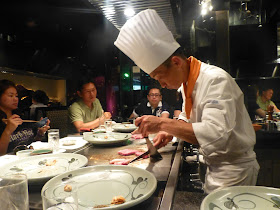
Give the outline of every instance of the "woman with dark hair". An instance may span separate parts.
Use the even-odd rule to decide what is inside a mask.
[[[26,145],[30,144],[34,140],[41,140],[45,132],[50,128],[49,125],[50,121],[48,120],[45,126],[41,128],[36,128],[25,126],[25,124],[19,115],[17,110],[19,101],[17,92],[15,84],[13,82],[3,79],[5,80],[0,80],[0,140],[0,155],[4,155],[8,152],[12,152],[17,146],[22,145]]]
[[[36,121],[35,116],[35,112],[37,107],[48,107],[47,105],[49,102],[49,98],[45,92],[41,90],[38,90],[34,92],[32,96],[32,105],[30,107],[30,117],[31,119],[35,119]]]

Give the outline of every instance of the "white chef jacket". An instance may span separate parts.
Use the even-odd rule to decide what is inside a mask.
[[[235,185],[255,185],[259,168],[253,148],[256,141],[255,133],[248,113],[244,104],[244,98],[242,92],[232,77],[226,72],[218,67],[202,63],[199,74],[192,93],[192,98],[193,104],[189,121],[186,117],[185,108],[185,97],[184,88],[181,87],[182,95],[184,100],[182,110],[184,111],[180,114],[179,119],[192,123],[193,129],[198,142],[200,146],[199,150],[208,166],[206,175],[204,188],[207,193],[219,188]]]

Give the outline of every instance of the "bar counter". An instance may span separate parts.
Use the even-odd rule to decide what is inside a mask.
[[[157,180],[157,188],[151,197],[145,201],[128,209],[132,210],[136,210],[141,209],[150,210],[161,209],[159,210],[171,209],[176,189],[180,168],[182,149],[183,142],[179,141],[180,142],[170,143],[165,147],[158,150],[164,159],[159,161],[155,161],[151,158],[141,159],[130,164],[132,166],[138,167],[146,170],[154,174]],[[144,145],[145,140],[129,140],[123,145],[101,146],[97,146],[92,144],[88,144],[81,148],[73,152],[74,153],[83,155],[88,158],[88,166],[103,165],[109,165],[109,161],[118,158],[126,158],[126,157],[118,155],[118,151],[124,149],[135,149],[145,151],[147,151],[147,147],[145,143]],[[41,197],[40,195],[42,186],[39,187],[29,186],[29,193],[30,209],[42,209]],[[127,158],[132,158],[128,156]]]

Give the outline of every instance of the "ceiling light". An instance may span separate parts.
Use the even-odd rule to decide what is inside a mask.
[[[129,17],[132,17],[135,13],[135,11],[131,8],[127,8],[126,10],[125,8],[124,14]]]
[[[207,9],[202,9],[201,11],[201,15],[206,15],[207,13]]]

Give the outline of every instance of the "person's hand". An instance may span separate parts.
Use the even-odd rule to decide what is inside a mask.
[[[135,123],[136,126],[138,126],[138,129],[133,132],[132,133],[132,134],[136,134],[140,133],[144,136],[142,137],[147,137],[149,133],[155,133],[159,132],[159,124],[161,119],[162,121],[162,118],[154,116],[148,115],[144,115],[144,116],[136,118]]]
[[[45,134],[48,129],[50,129],[49,123],[50,125],[50,121],[48,118],[47,122],[43,127],[39,128],[38,127],[38,132],[40,136],[43,136]],[[44,119],[42,118],[42,116],[40,120]]]
[[[10,134],[14,132],[18,126],[19,124],[20,126],[23,122],[19,115],[13,114],[15,115],[13,115],[7,119],[6,124],[7,124],[6,128],[7,130]]]
[[[168,132],[160,131],[154,138],[153,140],[154,146],[160,148],[166,146],[168,143],[169,142],[173,139],[173,136],[167,133]]]
[[[110,112],[104,112],[105,119],[111,119],[112,116]]]

